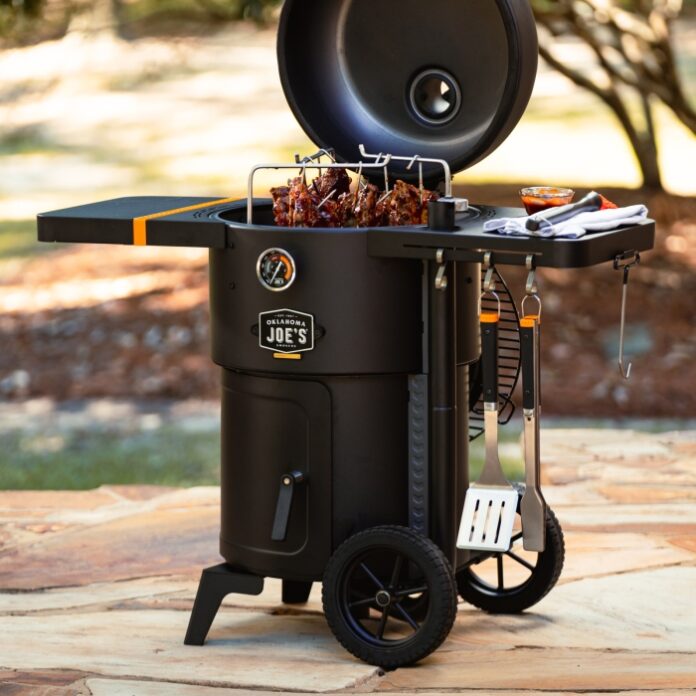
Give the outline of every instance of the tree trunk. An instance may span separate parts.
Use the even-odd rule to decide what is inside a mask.
[[[657,190],[662,190],[663,186],[659,161],[659,156],[657,136],[652,110],[651,97],[641,92],[641,104],[645,121],[645,132],[640,135],[641,144],[640,147],[640,153],[636,151],[643,178],[643,186]]]
[[[643,181],[643,187],[658,191],[663,190],[663,184],[661,175],[657,150],[654,143],[645,140],[633,148],[638,161]]]
[[[116,8],[116,0],[93,0],[86,9],[77,13],[71,21],[69,26],[68,33],[73,32],[88,34],[105,33],[115,34],[117,29],[118,24]]]
[[[634,123],[629,111],[621,97],[621,94],[615,82],[609,77],[609,87],[603,87],[593,81],[583,73],[572,68],[555,57],[548,47],[541,44],[539,50],[542,57],[548,64],[580,87],[594,94],[613,112],[627,136],[637,159],[642,178],[643,187],[662,191],[663,187],[659,163],[658,147],[651,106],[648,96],[639,93],[646,127],[641,131]]]
[[[637,160],[641,173],[643,187],[658,190],[663,189],[659,160],[659,154],[655,127],[649,97],[641,94],[640,98],[645,122],[645,128],[641,130],[636,126],[631,117],[630,112],[622,99],[618,90],[614,89],[609,93],[605,101],[615,114],[622,126],[629,140]]]

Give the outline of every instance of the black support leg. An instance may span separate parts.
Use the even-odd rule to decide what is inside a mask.
[[[258,576],[234,571],[225,563],[203,570],[184,642],[187,645],[203,645],[207,636],[213,621],[225,596],[232,593],[258,595],[263,591],[264,579]]]
[[[455,445],[455,348],[453,280],[453,263],[445,266],[451,281],[444,287],[437,288],[435,281],[439,264],[430,263],[428,278],[429,309],[430,435],[430,537],[442,550],[452,565],[456,567],[457,494],[457,469]]]
[[[312,582],[307,582],[287,580],[282,580],[282,602],[285,604],[303,604],[307,602],[312,588]]]

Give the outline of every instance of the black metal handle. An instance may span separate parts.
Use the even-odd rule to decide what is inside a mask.
[[[303,473],[298,471],[292,471],[281,476],[280,486],[271,536],[272,541],[284,541],[287,535],[287,531],[294,494],[295,485],[305,481],[305,477]]]
[[[538,231],[545,223],[551,225],[559,223],[569,219],[583,212],[593,212],[601,209],[602,205],[602,198],[597,192],[592,192],[573,204],[552,209],[536,214],[528,219],[526,223],[526,228],[531,231]]]
[[[534,349],[534,330],[533,323],[525,326],[524,319],[520,324],[521,356],[522,386],[523,384],[523,409],[531,409],[535,408],[535,372]]]
[[[483,313],[481,316],[482,370],[483,402],[488,403],[497,403],[498,399],[498,326],[499,318],[497,314]]]

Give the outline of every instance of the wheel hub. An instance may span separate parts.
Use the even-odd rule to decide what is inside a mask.
[[[385,590],[379,590],[375,596],[375,600],[378,606],[383,607],[388,607],[392,600],[392,598],[389,592]]]

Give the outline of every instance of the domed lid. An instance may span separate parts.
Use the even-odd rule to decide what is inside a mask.
[[[528,0],[364,0],[285,0],[278,35],[278,58],[281,81],[289,104],[303,129],[320,148],[333,148],[340,162],[360,161],[359,144],[369,152],[446,159],[455,173],[481,160],[501,144],[519,121],[531,95],[536,74],[538,49],[535,23]],[[407,181],[418,177],[417,167],[407,171],[405,163],[393,164],[389,170]],[[430,186],[442,179],[442,169],[428,164],[423,171]]]

